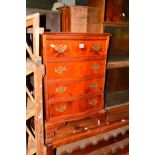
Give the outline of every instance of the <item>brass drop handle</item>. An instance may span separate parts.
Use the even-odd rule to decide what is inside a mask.
[[[90,84],[90,88],[94,88],[94,89],[98,87],[98,83],[96,82]]]
[[[67,108],[65,105],[63,106],[58,106],[56,107],[56,111],[60,112],[64,112]]]
[[[50,46],[56,50],[54,51],[56,51],[60,54],[64,53],[68,48],[67,45],[55,45],[51,44]]]
[[[59,74],[62,74],[66,72],[67,71],[67,67],[65,66],[60,66],[56,68],[55,67],[55,72]]]
[[[65,93],[63,92],[67,91],[67,87],[57,87],[56,90],[57,93]]]
[[[101,49],[101,45],[97,44],[93,44],[95,45],[92,45],[92,50],[95,52],[99,52]]]
[[[100,69],[100,64],[92,64],[91,68],[94,70],[96,70]]]
[[[89,103],[89,104],[94,106],[98,103],[97,99],[92,99]]]

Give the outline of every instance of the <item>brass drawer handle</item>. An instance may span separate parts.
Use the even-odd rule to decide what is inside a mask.
[[[95,45],[92,45],[92,50],[95,52],[99,52],[101,49],[101,45],[97,44],[93,44]]]
[[[61,54],[65,52],[68,48],[67,45],[55,45],[51,44],[50,46],[54,48],[57,52]]]
[[[97,88],[98,87],[98,83],[96,82],[92,83],[90,85],[91,88]]]
[[[97,99],[92,99],[89,103],[89,104],[94,106],[98,103]]]
[[[63,92],[67,91],[67,87],[58,87],[57,89],[56,87],[56,92],[59,93],[65,93]]]
[[[67,70],[66,66],[62,66],[64,67],[60,66],[56,68],[55,67],[55,72],[59,74],[62,74],[66,72]]]
[[[94,64],[90,67],[94,70],[96,70],[100,69],[100,64]]]
[[[63,106],[58,106],[56,107],[56,111],[60,112],[64,112],[67,108],[65,105]]]

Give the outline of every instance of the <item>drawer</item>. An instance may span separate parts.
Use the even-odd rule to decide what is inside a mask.
[[[95,78],[97,79],[83,80],[78,82],[78,92],[80,96],[90,94],[99,93],[103,93],[104,82],[104,78]]]
[[[81,112],[89,110],[93,110],[101,108],[103,108],[103,96],[102,95],[98,95],[98,96],[91,97],[83,99],[82,98],[79,102],[79,111]]]
[[[47,78],[52,79],[67,78],[84,77],[95,75],[104,75],[105,73],[106,61],[104,60],[99,60],[97,61],[90,61],[72,62],[63,62],[51,63],[47,63],[46,68],[46,72]]]
[[[55,58],[64,57],[73,57],[90,56],[99,56],[106,55],[106,40],[49,40],[46,42],[47,48],[47,57]]]
[[[77,95],[77,91],[76,86],[77,88],[77,82],[54,82],[56,83],[52,83],[48,84],[47,88],[48,90],[48,97],[49,101],[51,99],[57,99],[61,97],[72,97],[76,95]]]
[[[49,112],[50,118],[53,117],[55,117],[60,116],[73,114],[77,112],[78,110],[78,102],[74,101],[70,101],[66,102],[57,102],[50,104],[49,105]]]
[[[55,80],[55,79],[64,78],[68,78],[75,77],[76,73],[75,73],[77,70],[77,66],[75,62],[58,62],[56,63],[47,63],[46,66],[46,74],[47,78]]]
[[[77,72],[78,74],[78,76],[85,76],[100,75],[104,75],[105,73],[106,61],[104,60],[100,60],[96,61],[91,61],[79,62],[78,68],[79,68]]]

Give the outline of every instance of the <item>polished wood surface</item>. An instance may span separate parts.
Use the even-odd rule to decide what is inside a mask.
[[[123,68],[119,68],[111,69],[107,70],[106,79],[107,80],[106,83],[106,91],[109,93],[120,91],[127,90],[129,89],[129,68],[128,66]]]
[[[105,14],[105,21],[109,21],[112,22],[110,21],[117,22],[115,21],[119,22],[126,21],[124,22],[129,21],[129,0],[106,0],[105,9],[106,7]]]
[[[53,125],[53,127],[57,126],[57,129],[52,129],[52,123],[51,126],[46,127],[47,132],[46,133],[46,143],[48,144],[52,143],[54,148],[70,143],[75,141],[94,136],[99,134],[108,132],[120,128],[129,124],[128,120],[129,118],[129,106],[128,104],[124,104],[124,105],[112,107],[113,108],[107,108],[105,113],[105,111],[101,112],[103,113],[93,114],[89,115],[88,117],[83,119],[70,122],[66,124],[59,124],[59,126],[55,125]],[[53,137],[52,135],[53,132]]]
[[[45,115],[46,139],[50,139],[53,135],[53,132],[59,127],[64,125],[64,123],[84,118],[104,110],[104,89],[107,51],[109,43],[110,34],[94,34],[88,33],[84,34],[74,33],[45,33],[42,38],[42,48],[43,62],[46,68],[46,72],[44,80]]]
[[[64,6],[66,7],[62,7],[58,9],[61,11],[61,32],[70,32],[71,27],[70,29],[71,25],[70,27],[70,10],[68,6]]]

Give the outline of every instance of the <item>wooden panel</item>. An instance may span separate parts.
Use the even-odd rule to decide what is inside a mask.
[[[68,6],[66,6],[64,7],[58,9],[61,11],[61,32],[70,32],[70,10]]]
[[[101,126],[96,125],[97,128],[93,128],[89,128],[88,125],[84,126],[83,124],[82,128],[83,126],[83,130],[80,130],[80,132],[76,132],[78,131],[74,129],[75,128],[71,129],[70,130],[70,134],[67,133],[66,135],[64,134],[59,137],[55,136],[55,138],[50,140],[54,140],[53,141],[52,143],[54,147],[62,146],[62,145],[66,144],[79,140],[90,137],[96,135],[101,134],[99,133],[104,133],[118,128],[128,125],[128,121],[125,122],[117,122],[112,124]],[[73,134],[73,131],[75,130],[75,134]],[[87,128],[87,130],[84,130],[84,128]],[[95,126],[95,124],[92,125]],[[90,131],[89,129],[90,129],[91,129]],[[88,129],[89,131],[88,133]],[[90,118],[89,119],[90,121]]]
[[[79,95],[81,95],[79,96],[91,94],[94,93],[92,94],[99,93],[103,93],[104,83],[104,78],[92,78],[94,79],[82,80],[78,82],[78,87],[77,87]]]
[[[106,55],[106,51],[107,47],[106,40],[102,41],[104,40],[50,40],[48,41],[47,42],[47,57],[54,57],[59,58],[68,57],[72,57],[89,56],[93,56]]]
[[[72,74],[72,77],[75,77],[76,73],[77,66],[75,62],[60,62],[56,63],[50,63],[46,64],[46,74],[47,78],[50,78],[48,79],[53,80],[63,78],[69,78]]]
[[[48,100],[54,99],[58,99],[68,97],[72,97],[77,95],[78,94],[77,91],[77,82],[71,81],[67,82],[69,81],[65,81],[59,82],[60,81],[52,83],[49,82],[47,87],[48,91]]]
[[[61,30],[61,22],[60,24],[61,20],[60,22],[61,18],[61,15],[59,11],[52,11],[46,14],[46,28],[52,32],[60,32]]]
[[[49,109],[50,113],[49,111],[50,115],[50,118],[54,117],[55,115],[55,117],[60,116],[67,115],[71,115],[76,112],[78,111],[78,104],[77,102],[69,101],[67,102],[51,102],[53,103],[49,105],[50,107]]]
[[[88,12],[87,27],[87,32],[94,33],[94,32],[99,33],[100,33],[103,31],[102,27],[103,29],[102,25],[103,25],[101,21],[102,21],[101,17],[102,19],[101,8],[97,7],[88,7]]]
[[[97,61],[92,61],[74,62],[65,62],[49,63],[46,65],[47,67],[46,71],[47,77],[51,79],[52,80],[64,78],[86,77],[96,75],[102,75],[102,77],[105,73],[105,72],[106,61],[100,60]]]
[[[72,6],[74,7],[70,7],[71,17],[70,15],[71,21],[71,27],[70,32],[80,32],[78,33],[83,32],[87,32],[87,18],[88,14],[87,7],[79,6]]]
[[[107,64],[107,69],[121,68],[129,67],[129,60],[127,59],[120,59],[116,60],[109,60]]]
[[[95,96],[87,98],[84,99],[79,101],[79,110],[80,112],[90,110],[92,109],[93,110],[96,108],[102,108],[103,104],[103,96],[102,95],[100,96]]]
[[[108,107],[119,105],[129,102],[129,90],[124,90],[122,91],[118,91],[108,92],[110,93],[106,92],[105,93],[105,106]]]
[[[108,123],[112,123],[118,121],[122,119],[122,121],[124,121],[129,118],[129,104],[124,104],[124,105],[109,107],[111,108],[106,108],[106,122]]]
[[[99,33],[103,33],[104,21],[105,7],[105,0],[88,0],[88,6],[91,7],[98,7],[101,11],[101,16],[99,24],[100,22],[100,25],[101,29],[100,29]]]
[[[77,70],[77,75],[82,77],[87,76],[97,75],[101,75],[103,76],[105,72],[105,65],[106,61],[105,61],[99,60],[101,61],[91,61],[83,62],[79,63],[79,70]]]
[[[116,22],[129,21],[129,0],[106,0],[106,4],[105,9],[106,7],[105,13],[106,11],[105,16],[105,21],[114,21]]]
[[[123,25],[123,24],[119,26],[114,26],[118,23],[115,23],[111,24],[111,26],[105,26],[104,28],[104,32],[108,32],[112,34],[112,36],[109,43],[108,56],[109,59],[124,57],[130,56],[129,55],[129,28],[128,26],[130,25],[124,26]]]
[[[91,6],[93,7],[83,6],[73,6],[69,7],[64,7],[60,9],[62,13],[62,32],[72,32],[85,33],[89,32],[90,33],[101,33],[103,32],[102,11],[103,11],[102,7],[97,7]]]
[[[106,91],[109,92],[117,91],[128,90],[129,88],[129,69],[128,67],[126,68],[122,68],[118,69],[108,70],[106,76],[107,76],[106,81]]]

